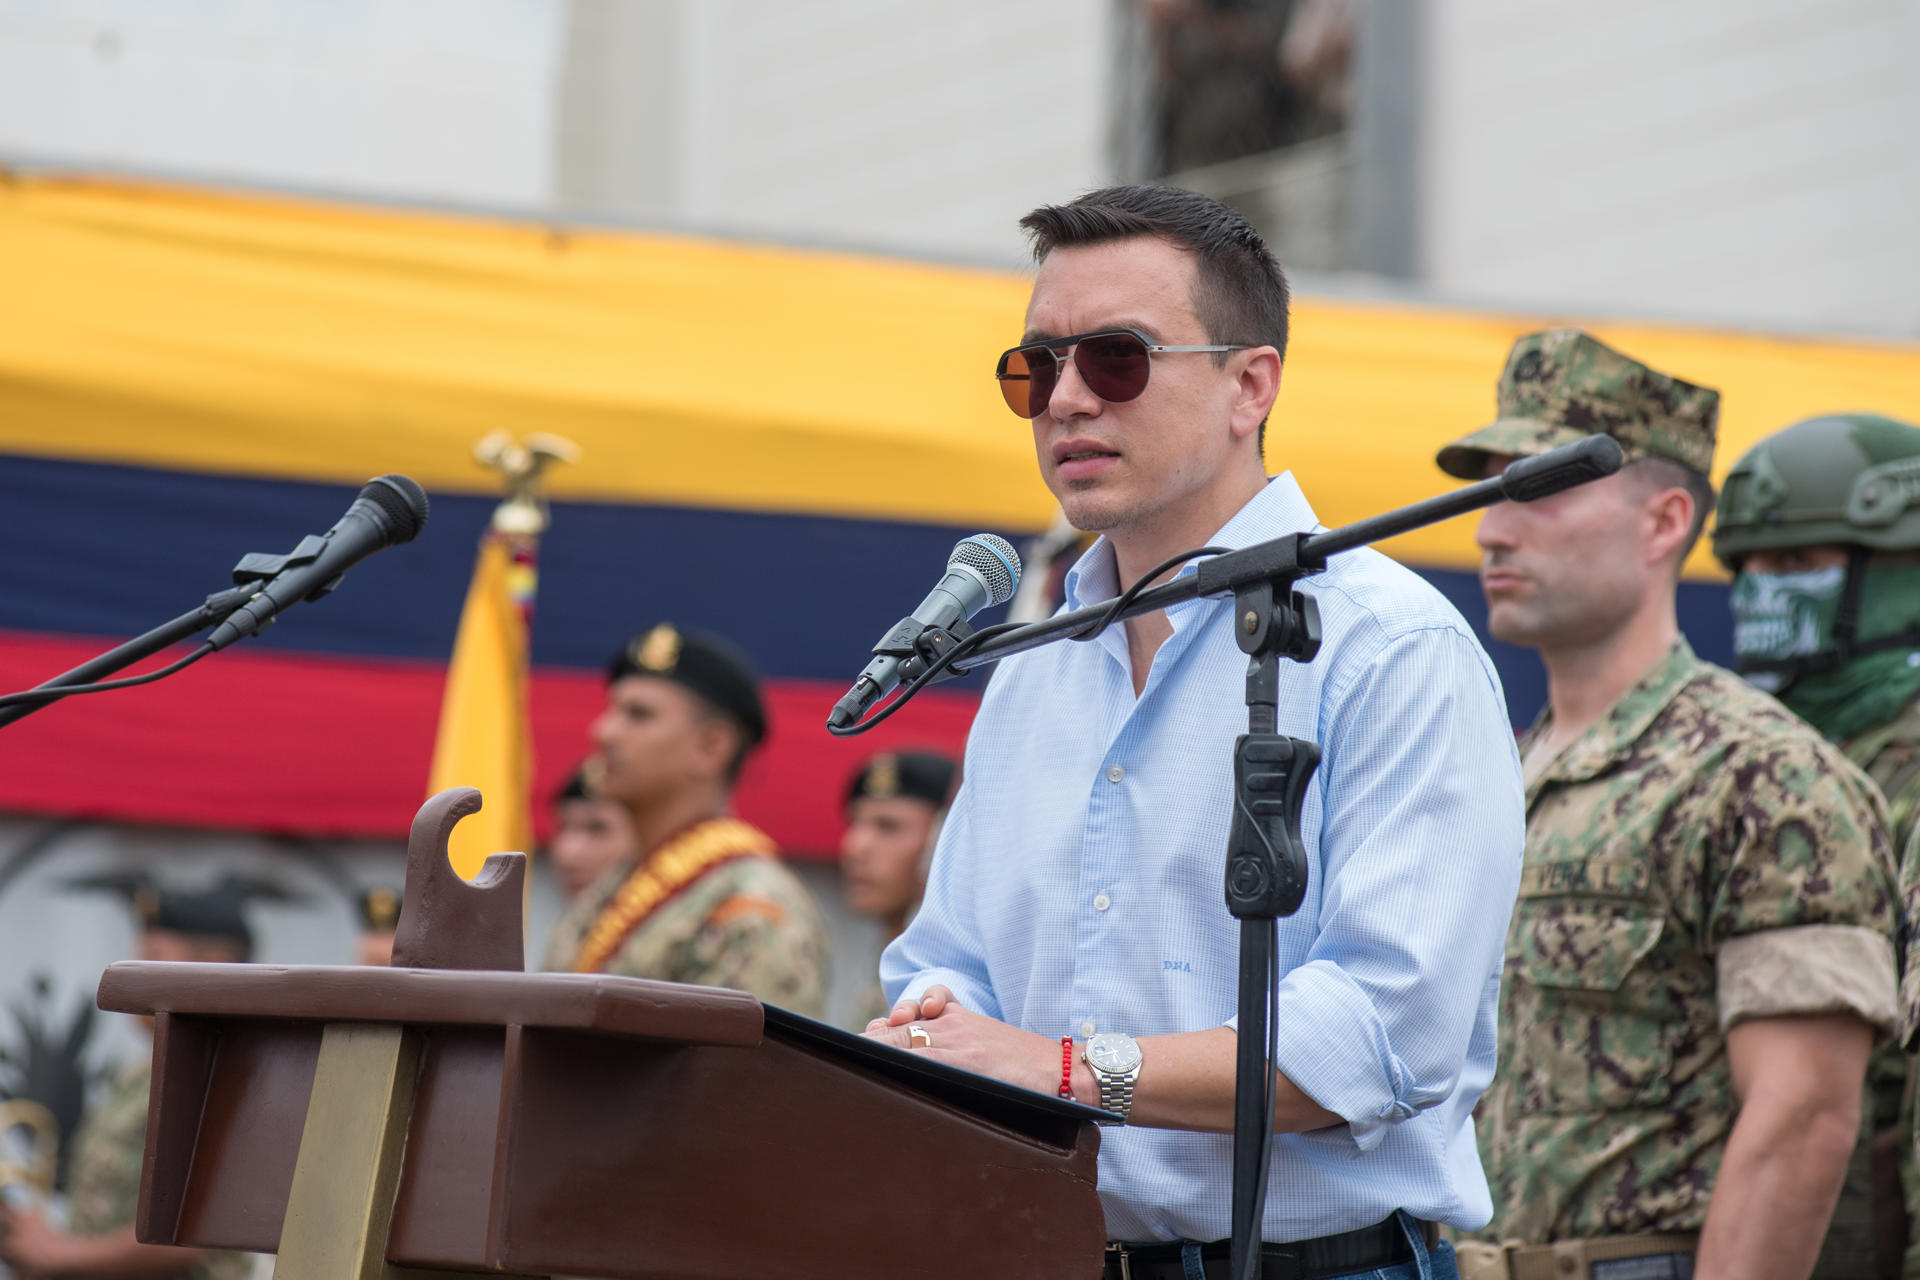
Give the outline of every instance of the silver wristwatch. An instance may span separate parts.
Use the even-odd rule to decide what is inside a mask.
[[[1101,1107],[1125,1124],[1132,1105],[1134,1088],[1142,1066],[1142,1051],[1133,1037],[1122,1033],[1102,1032],[1087,1039],[1082,1055],[1098,1083]]]

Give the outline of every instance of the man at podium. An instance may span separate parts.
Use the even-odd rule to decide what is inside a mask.
[[[962,783],[937,849],[922,910],[881,959],[891,1010],[868,1034],[964,1068],[1104,1107],[1126,1123],[1104,1134],[1098,1170],[1114,1276],[1164,1280],[1225,1272],[1234,1081],[1237,926],[1221,900],[1234,738],[1246,730],[1244,671],[1229,600],[1199,598],[1113,628],[1089,643],[1047,646],[1000,662],[970,735]],[[1474,1229],[1491,1215],[1469,1113],[1494,1072],[1494,1020],[1504,937],[1520,869],[1524,819],[1518,762],[1497,676],[1465,623],[1430,586],[1379,553],[1342,554],[1303,586],[1318,598],[1325,640],[1314,662],[1281,665],[1278,730],[1323,748],[1301,825],[1311,876],[1303,908],[1278,925],[1276,1136],[1262,1227],[1266,1276],[1454,1276],[1450,1247],[1428,1245],[1432,1222]],[[1196,547],[1241,547],[1317,525],[1299,480],[1264,472],[1263,432],[1280,386],[1287,330],[1287,282],[1256,231],[1235,212],[1196,194],[1158,186],[1104,189],[1025,217],[1039,264],[1021,341],[997,370],[1009,407],[1032,423],[1040,473],[1075,526],[1102,534],[1067,577],[1068,607],[1099,602]]]

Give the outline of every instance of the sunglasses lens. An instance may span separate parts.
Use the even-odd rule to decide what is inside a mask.
[[[1045,346],[1012,350],[1004,355],[997,375],[1003,395],[1010,409],[1021,418],[1030,420],[1045,411],[1057,381],[1058,360]]]
[[[1075,346],[1074,355],[1075,366],[1089,389],[1102,400],[1111,403],[1123,403],[1136,398],[1147,388],[1150,370],[1149,350],[1140,340],[1128,334],[1110,334],[1084,339]]]

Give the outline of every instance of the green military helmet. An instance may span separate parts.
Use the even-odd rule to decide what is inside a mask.
[[[1732,571],[1748,553],[1770,549],[1835,544],[1885,550],[1920,548],[1920,428],[1872,413],[1847,413],[1804,420],[1763,439],[1739,459],[1726,477],[1717,507],[1712,544],[1715,555]]]

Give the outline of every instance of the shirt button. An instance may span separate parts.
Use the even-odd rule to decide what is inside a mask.
[[[1079,1028],[1080,1034],[1083,1038],[1088,1038],[1094,1035],[1096,1030],[1096,1025],[1094,1021],[1090,1019],[1081,1023]]]
[[[1093,899],[1093,906],[1098,911],[1104,912],[1110,907],[1111,903],[1110,896],[1104,893],[1099,893]]]
[[[1121,766],[1116,764],[1109,767],[1106,771],[1106,778],[1113,783],[1118,783],[1124,779],[1125,775],[1125,769]]]

